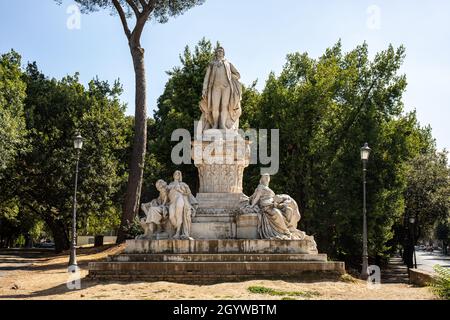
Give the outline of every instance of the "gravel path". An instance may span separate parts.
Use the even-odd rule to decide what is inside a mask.
[[[340,299],[345,300],[364,299],[388,299],[395,300],[436,299],[428,288],[413,287],[405,283],[384,283],[378,288],[370,287],[363,281],[346,276],[342,281],[333,281],[327,280],[311,282],[286,281],[278,280],[258,280],[230,283],[224,283],[209,285],[193,285],[163,282],[135,282],[129,283],[97,282],[86,279],[88,261],[103,259],[110,254],[115,254],[121,251],[124,247],[113,247],[105,251],[83,250],[78,259],[81,270],[81,290],[68,290],[66,283],[69,279],[67,271],[67,255],[47,257],[29,256],[18,253],[6,255],[0,252],[0,299],[150,299],[247,299],[251,300],[264,299]],[[252,286],[258,286],[275,290],[282,293],[275,295],[252,293],[247,289]]]

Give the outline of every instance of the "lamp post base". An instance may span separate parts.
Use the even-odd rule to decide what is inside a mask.
[[[76,249],[75,248],[71,248],[70,252],[70,256],[68,265],[71,266],[77,266],[76,251]]]
[[[369,276],[368,271],[368,260],[365,256],[363,259],[362,268],[360,276],[360,279],[365,280],[367,280]]]

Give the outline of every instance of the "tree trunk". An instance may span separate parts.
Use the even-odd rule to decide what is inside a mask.
[[[130,48],[134,66],[135,76],[135,128],[132,153],[130,163],[129,174],[126,194],[124,199],[122,219],[118,232],[117,243],[123,243],[126,239],[126,234],[125,229],[129,223],[132,223],[135,217],[139,213],[141,191],[146,150],[147,125],[146,104],[146,82],[144,58],[144,49],[137,45],[130,44]]]
[[[70,243],[69,238],[64,225],[61,221],[47,221],[47,224],[52,234],[55,245],[55,251],[56,253],[60,253],[63,251],[70,249]]]

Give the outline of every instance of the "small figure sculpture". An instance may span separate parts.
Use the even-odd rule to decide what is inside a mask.
[[[254,213],[258,214],[258,230],[259,236],[263,239],[299,240],[307,239],[312,241],[312,246],[315,247],[315,243],[312,237],[307,236],[305,233],[297,229],[297,225],[301,217],[296,201],[287,195],[276,195],[269,187],[270,177],[267,173],[261,176],[260,182],[253,195],[245,202],[241,209],[244,214],[249,214]]]
[[[137,238],[153,239],[151,238],[164,238],[183,239],[194,240],[190,236],[190,232],[192,221],[192,217],[195,215],[198,202],[192,194],[188,185],[182,182],[182,173],[176,170],[173,176],[174,181],[168,185],[164,180],[158,180],[156,184],[156,189],[160,192],[160,196],[149,203],[142,204],[141,208],[147,216],[141,220],[141,224],[145,233]]]
[[[158,180],[155,185],[160,194],[158,198],[153,200],[149,203],[145,203],[141,205],[141,208],[147,216],[140,220],[142,226],[144,230],[144,234],[138,237],[143,238],[150,239],[156,234],[160,234],[171,230],[165,230],[164,225],[166,224],[168,216],[168,196],[167,183],[163,180]]]
[[[175,234],[172,239],[186,239],[193,240],[190,236],[190,231],[193,217],[195,216],[198,203],[194,196],[193,196],[189,187],[186,183],[182,182],[182,173],[177,170],[173,176],[174,181],[168,185],[169,195],[169,218],[172,225],[175,229]]]
[[[202,112],[202,127],[203,131],[209,129],[226,129],[238,131],[239,127],[239,121],[242,111],[241,107],[242,91],[242,85],[239,81],[240,75],[236,68],[230,62],[225,59],[225,52],[222,47],[218,47],[215,52],[215,58],[210,64],[208,68],[204,79],[202,97],[200,104],[200,108]]]

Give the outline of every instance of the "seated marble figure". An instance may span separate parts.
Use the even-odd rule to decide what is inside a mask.
[[[295,200],[288,195],[283,194],[277,195],[269,188],[270,178],[269,174],[263,174],[260,179],[260,183],[253,194],[246,200],[241,208],[243,214],[258,214],[258,233],[261,239],[269,239],[273,240],[277,239],[286,240],[309,240],[314,241],[312,237],[308,236],[304,232],[296,229],[301,217],[298,205]]]

